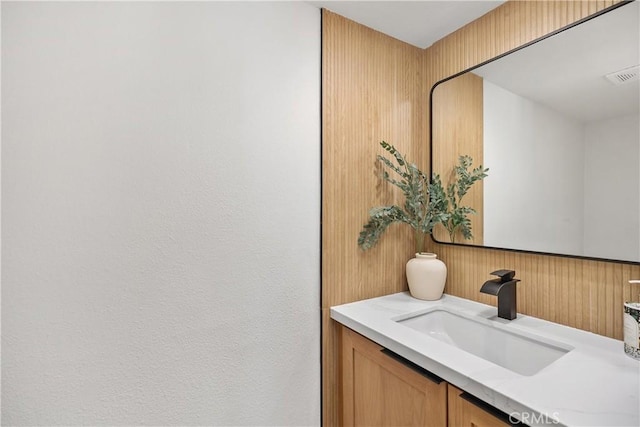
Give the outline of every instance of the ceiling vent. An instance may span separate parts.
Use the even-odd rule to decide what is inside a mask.
[[[639,80],[640,76],[640,64],[635,66],[631,67],[615,72],[605,75],[606,78],[611,82],[616,85],[621,85],[621,84]]]

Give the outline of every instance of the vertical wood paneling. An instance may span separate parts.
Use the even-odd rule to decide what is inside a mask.
[[[340,425],[338,335],[329,315],[330,306],[406,290],[405,265],[416,249],[410,227],[393,225],[376,247],[364,253],[357,246],[358,234],[368,218],[368,210],[373,207],[403,202],[395,188],[382,182],[379,177],[380,166],[376,161],[376,154],[385,154],[378,142],[384,140],[394,145],[422,168],[427,168],[429,162],[427,141],[426,86],[424,51],[358,24],[323,9],[323,96],[322,261],[323,352],[323,417],[325,425]]]
[[[423,168],[427,167],[426,118],[424,60],[424,51],[358,24],[328,11],[323,12],[323,232],[322,303],[324,307],[405,290],[404,265],[414,252],[413,235],[408,227],[392,226],[376,247],[364,253],[357,246],[358,234],[368,218],[370,207],[401,203],[398,192],[379,178],[380,166],[376,161],[376,155],[385,153],[378,144],[382,139],[392,144]]]
[[[495,299],[479,293],[478,289],[494,268],[514,268],[523,282],[519,284],[518,304],[520,312],[619,339],[622,337],[622,302],[629,297],[625,282],[634,277],[640,277],[640,266],[558,257],[435,244],[431,248],[448,264],[449,276],[445,292],[486,303],[495,304]],[[432,86],[438,81],[556,30],[612,5],[618,1],[516,1],[508,2],[436,43],[426,51],[428,85]]]
[[[467,73],[437,86],[432,95],[434,105],[438,105],[437,114],[434,112],[432,123],[434,144],[433,151],[432,172],[439,174],[446,189],[454,176],[454,167],[458,165],[458,157],[462,154],[471,156],[474,162],[472,166],[477,167],[483,163],[483,79],[472,73]],[[483,241],[483,184],[480,180],[468,192],[462,201],[464,206],[469,206],[475,209],[477,213],[470,216],[473,239],[467,240],[458,232],[454,241],[482,245]],[[447,229],[438,224],[434,229],[434,235],[438,241],[451,242]]]
[[[434,44],[428,50],[420,50],[329,12],[323,11],[323,132],[322,293],[323,347],[323,417],[325,425],[340,425],[339,344],[336,326],[329,316],[329,306],[406,290],[404,266],[414,251],[413,237],[408,227],[392,226],[375,249],[363,253],[357,246],[357,237],[371,207],[399,201],[396,190],[378,180],[375,156],[383,153],[377,143],[383,139],[397,147],[425,170],[428,164],[428,92],[437,81],[471,67],[612,5],[618,1],[560,1],[510,1]],[[626,282],[632,278],[640,278],[640,266],[449,245],[428,242],[428,249],[435,252],[447,263],[449,274],[445,292],[485,303],[495,304],[495,297],[478,293],[491,271],[501,268],[514,268],[523,282],[519,284],[518,303],[520,312],[620,339],[622,335],[622,301],[639,298],[640,286],[633,288]]]

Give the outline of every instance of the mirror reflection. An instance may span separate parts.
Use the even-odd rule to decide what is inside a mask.
[[[490,169],[489,175],[467,200],[478,212],[472,223],[474,238],[473,245],[626,261],[640,261],[640,86],[638,80],[638,66],[640,62],[640,10],[637,1],[619,7],[473,70],[437,84],[432,91],[432,170],[446,178],[460,155],[469,155]],[[449,236],[440,229],[433,235],[438,241],[449,242]]]

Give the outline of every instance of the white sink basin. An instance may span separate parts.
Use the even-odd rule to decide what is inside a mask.
[[[569,346],[566,346],[526,334],[506,330],[508,326],[495,321],[475,316],[471,317],[441,309],[437,309],[412,317],[398,320],[399,323],[500,366],[522,375],[532,376],[573,349]]]

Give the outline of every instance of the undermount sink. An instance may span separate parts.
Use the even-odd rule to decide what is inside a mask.
[[[488,361],[522,375],[532,376],[573,349],[568,346],[564,347],[556,343],[546,342],[540,339],[506,330],[505,325],[488,319],[480,318],[471,318],[442,309],[437,309],[432,311],[396,321],[401,324]]]

